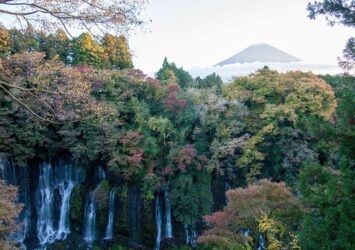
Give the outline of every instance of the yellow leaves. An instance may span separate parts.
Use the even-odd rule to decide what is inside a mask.
[[[133,67],[132,56],[130,51],[128,45],[127,39],[123,36],[119,36],[119,37],[111,35],[112,34],[105,34],[102,40],[102,45],[107,56],[111,67],[114,68],[122,69],[127,68],[131,68]]]
[[[264,107],[264,112],[260,115],[264,119],[273,118],[280,116],[291,121],[297,120],[297,114],[307,114],[320,115],[329,120],[333,116],[337,104],[331,86],[325,83],[322,79],[311,73],[306,73],[298,71],[285,73],[279,73],[265,69],[245,77],[240,77],[235,79],[235,81],[227,85],[224,90],[225,95],[231,99],[238,99],[243,102],[249,102],[255,105],[260,105]]]
[[[269,250],[290,249],[299,250],[301,249],[299,245],[298,244],[298,240],[297,236],[287,230],[283,224],[281,222],[271,218],[264,213],[263,213],[261,219],[260,217],[258,228],[259,226],[259,231],[265,235],[267,239],[268,243],[267,249]],[[285,242],[285,237],[289,238],[289,243]]]
[[[97,101],[92,95],[92,85],[93,81],[97,84],[98,79],[94,78],[92,71],[83,73],[79,69],[65,66],[63,63],[57,60],[51,60],[45,61],[43,53],[27,53],[25,54],[17,54],[4,61],[4,67],[11,73],[9,81],[11,82],[12,86],[11,92],[29,109],[36,114],[48,121],[53,121],[60,122],[86,119],[101,116],[109,116],[113,114],[115,109],[109,105]]]
[[[108,63],[109,57],[106,53],[103,47],[92,38],[90,34],[86,33],[84,33],[79,36],[75,42],[74,47],[74,64],[85,65],[92,65],[98,67],[102,67],[106,64]]]
[[[0,26],[0,53],[4,53],[6,52],[10,49],[10,45],[11,41],[9,32],[3,27]]]
[[[265,154],[259,151],[257,147],[260,143],[264,141],[264,139],[265,135],[270,134],[276,133],[275,125],[271,123],[269,123],[269,124],[265,126],[260,130],[246,142],[243,148],[242,147],[243,154],[237,161],[237,165],[240,167],[245,167],[249,166],[250,167],[250,171],[247,176],[248,180],[250,181],[255,177],[260,174],[260,170],[262,166],[263,165],[259,162],[264,160],[265,158]]]
[[[249,179],[258,175],[265,156],[259,149],[268,135],[274,135],[279,132],[279,127],[286,126],[294,127],[300,116],[321,116],[327,120],[331,120],[334,114],[337,105],[332,88],[321,79],[312,73],[305,73],[300,71],[281,73],[264,68],[249,76],[236,78],[232,83],[225,85],[223,92],[226,97],[233,101],[235,100],[240,101],[249,108],[250,114],[250,120],[246,120],[251,127],[248,132],[253,134],[246,144],[243,149],[243,155],[238,159],[237,164],[241,167],[250,167]]]
[[[69,40],[67,35],[63,29],[58,29],[55,35],[58,40],[62,42],[64,42],[68,40]]]
[[[150,117],[148,121],[148,125],[150,129],[157,132],[161,135],[164,140],[173,132],[173,126],[169,119],[161,117]]]
[[[291,191],[286,187],[285,183],[278,183],[263,179],[245,188],[230,189],[225,193],[229,201],[223,210],[204,217],[205,222],[210,226],[199,239],[199,243],[221,244],[224,238],[229,240],[228,242],[235,245],[239,243],[241,247],[255,249],[257,248],[256,241],[260,234],[264,237],[267,249],[271,250],[290,249],[298,249],[292,247],[297,245],[297,239],[292,235],[291,231],[298,222],[300,218],[295,215],[297,210],[301,209],[301,205],[295,198]],[[243,235],[242,230],[248,228],[252,237]],[[234,250],[240,248],[230,248]],[[222,249],[229,249],[225,247]]]

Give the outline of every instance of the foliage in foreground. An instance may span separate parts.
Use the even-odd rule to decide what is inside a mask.
[[[216,247],[213,249],[243,249],[254,248],[260,244],[259,240],[261,234],[266,240],[266,249],[299,249],[297,239],[295,232],[300,224],[302,213],[302,207],[300,203],[297,199],[283,183],[275,183],[264,179],[246,188],[238,188],[227,191],[228,202],[223,211],[218,211],[211,215],[205,216],[204,219],[210,228],[198,239],[199,243],[206,243]]]
[[[0,249],[6,250],[17,249],[15,246],[16,242],[11,239],[11,233],[15,232],[19,227],[16,222],[17,217],[21,211],[23,205],[17,203],[17,187],[11,185],[7,185],[5,181],[0,180],[0,191],[1,189],[0,196]]]

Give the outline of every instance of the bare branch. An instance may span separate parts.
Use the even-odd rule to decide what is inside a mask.
[[[5,86],[0,85],[0,88],[4,90],[11,98],[22,106],[29,111],[32,115],[41,120],[47,122],[52,123],[56,123],[56,122],[42,117],[31,109],[31,108],[24,103],[16,97],[9,91],[4,87]]]
[[[143,24],[138,18],[143,5],[148,1],[142,0],[132,0],[128,1],[114,0],[109,1],[103,0],[89,1],[91,0],[69,0],[65,1],[55,0],[30,0],[26,1],[6,0],[0,0],[0,13],[11,15],[18,17],[31,17],[24,20],[34,26],[34,24],[40,24],[43,28],[63,26],[66,32],[70,35],[68,27],[76,27],[85,29],[92,33],[94,31],[120,33],[124,30],[129,30],[131,27]],[[12,7],[12,9],[6,8],[7,7]]]

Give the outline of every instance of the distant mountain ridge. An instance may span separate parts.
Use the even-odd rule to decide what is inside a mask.
[[[222,66],[230,64],[240,63],[267,62],[280,62],[285,63],[302,61],[302,60],[292,55],[287,53],[267,44],[261,43],[263,44],[256,44],[248,47],[238,53],[227,59],[213,66]]]

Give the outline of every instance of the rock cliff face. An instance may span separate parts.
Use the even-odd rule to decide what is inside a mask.
[[[216,66],[221,66],[238,63],[242,63],[265,62],[270,62],[268,63],[277,62],[288,63],[293,62],[297,62],[302,61],[296,57],[282,51],[274,47],[267,44],[257,44],[248,47],[238,53],[227,59],[215,65]]]
[[[5,179],[8,183],[19,186],[19,201],[25,205],[23,210],[18,219],[23,226],[13,237],[18,242],[22,249],[90,249],[96,245],[103,249],[107,249],[114,244],[121,244],[138,249],[163,249],[185,243],[194,245],[198,234],[196,229],[179,224],[174,220],[169,198],[169,190],[163,190],[155,195],[154,200],[147,201],[136,187],[124,184],[116,180],[111,180],[106,177],[104,166],[81,166],[72,162],[69,157],[61,157],[45,161],[34,160],[29,162],[27,167],[17,167],[10,160],[0,159],[0,178]],[[218,194],[224,194],[222,189]],[[223,190],[224,185],[220,185]],[[215,201],[224,199],[219,198]]]

